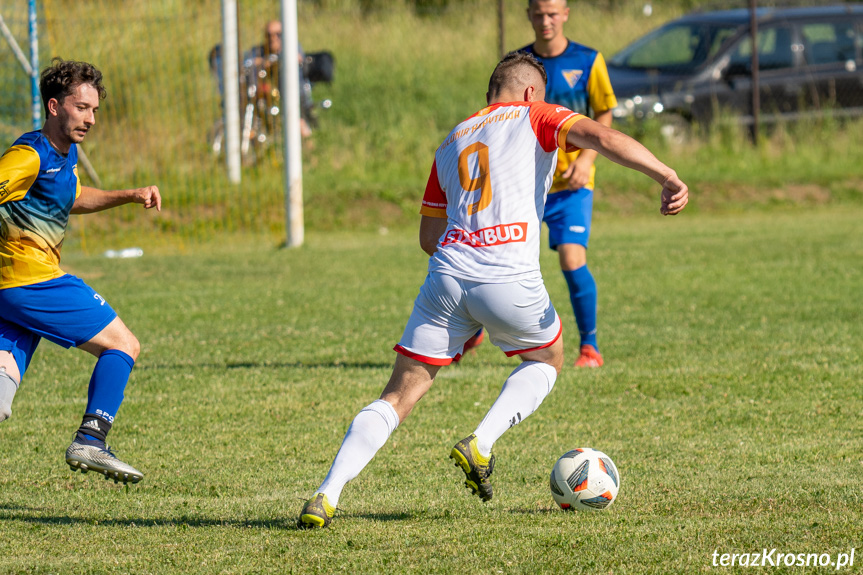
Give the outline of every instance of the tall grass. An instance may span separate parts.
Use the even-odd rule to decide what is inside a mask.
[[[81,0],[73,11],[65,1],[44,1],[44,37],[52,55],[93,61],[105,71],[109,95],[85,147],[106,187],[125,187],[157,183],[165,195],[165,211],[159,217],[133,210],[76,218],[74,224],[89,234],[87,249],[96,249],[108,238],[115,242],[198,241],[226,231],[260,231],[272,240],[284,235],[284,186],[280,152],[273,148],[256,167],[246,169],[239,187],[227,181],[222,158],[212,156],[207,137],[220,114],[219,96],[206,60],[210,48],[221,40],[220,3],[215,0],[146,2],[131,0],[119,4],[105,0]],[[495,5],[481,1],[441,2],[449,7],[417,12],[410,2],[363,2],[359,0],[320,0],[300,3],[300,39],[306,51],[332,50],[337,60],[335,83],[315,86],[316,99],[332,98],[334,108],[320,112],[320,129],[303,144],[305,215],[309,229],[398,227],[414,221],[435,148],[452,126],[484,105],[488,77],[498,58],[498,25]],[[752,148],[743,132],[724,126],[679,148],[648,132],[644,141],[692,185],[695,209],[737,209],[740,205],[858,200],[858,166],[863,160],[862,123],[817,122],[783,127]],[[680,2],[655,3],[653,17],[642,14],[643,3],[634,0],[608,3],[572,2],[568,35],[609,55],[648,30],[683,12]],[[650,208],[655,192],[647,179],[599,160],[597,210],[624,213]],[[240,5],[241,48],[262,42],[263,22],[278,16],[277,4],[253,0]],[[533,34],[525,14],[525,2],[507,2],[505,37],[509,50],[531,43]],[[75,246],[79,237],[72,233],[69,244]]]
[[[693,210],[741,211],[786,206],[806,207],[833,202],[863,202],[863,181],[855,168],[863,159],[863,120],[836,120],[828,117],[778,124],[761,130],[758,145],[752,144],[749,129],[727,118],[709,128],[696,126],[691,137],[681,142],[672,142],[663,137],[657,124],[650,124],[640,138],[659,157],[674,168],[693,190]],[[601,209],[627,214],[653,204],[655,189],[652,182],[641,175],[600,158],[598,162],[597,202]]]

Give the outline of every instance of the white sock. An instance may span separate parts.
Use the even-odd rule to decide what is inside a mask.
[[[553,366],[542,362],[526,361],[517,367],[505,382],[499,396],[475,431],[477,439],[477,447],[481,455],[488,457],[491,453],[492,446],[508,429],[522,421],[535,411],[551,390],[556,380],[557,372]]]
[[[348,482],[357,476],[386,442],[390,435],[399,426],[399,418],[392,405],[387,401],[378,399],[362,410],[354,419],[350,426],[326,478],[317,491],[325,494],[329,502],[333,507],[337,506],[341,491]]]

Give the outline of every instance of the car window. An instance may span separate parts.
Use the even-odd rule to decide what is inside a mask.
[[[792,35],[790,28],[782,27],[759,28],[757,40],[759,64],[759,70],[769,70],[793,67]],[[752,46],[751,35],[746,35],[732,51],[730,62],[732,67],[749,69],[752,55]]]
[[[856,44],[857,50],[856,55],[860,54],[861,47],[863,47],[863,20],[858,20],[857,25]]]
[[[708,54],[708,58],[712,58],[717,53],[724,43],[734,36],[737,31],[735,28],[718,28],[714,33]]]
[[[725,41],[735,34],[737,28],[733,26],[722,26],[699,23],[672,23],[652,32],[621,51],[610,60],[611,65],[622,67],[653,69],[665,69],[682,72],[691,70],[699,66],[714,56]]]
[[[804,55],[807,63],[813,65],[845,62],[855,59],[855,38],[856,34],[853,23],[843,22],[809,23],[801,25],[801,33],[804,44]]]

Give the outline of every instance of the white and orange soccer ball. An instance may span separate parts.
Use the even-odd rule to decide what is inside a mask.
[[[613,461],[603,452],[590,448],[579,448],[566,453],[558,459],[552,470],[550,478],[550,490],[555,501],[563,510],[584,510],[593,511],[606,509],[615,501],[620,485],[620,475]]]

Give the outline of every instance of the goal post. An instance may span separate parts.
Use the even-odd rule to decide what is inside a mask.
[[[284,108],[282,124],[284,147],[286,233],[286,247],[298,247],[303,244],[304,235],[301,137],[300,120],[300,80],[298,71],[299,59],[299,49],[297,4],[296,0],[281,0],[281,15],[283,32],[282,57],[280,62],[281,94]]]

